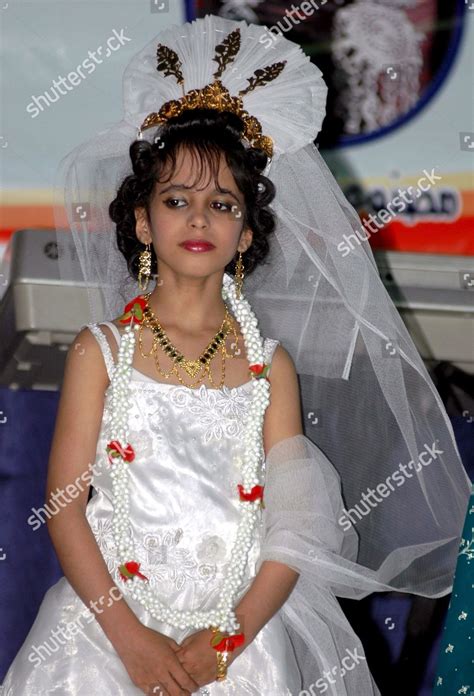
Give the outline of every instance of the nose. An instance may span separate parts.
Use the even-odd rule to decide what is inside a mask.
[[[202,205],[195,202],[190,208],[189,222],[190,226],[199,229],[204,229],[208,227],[208,219],[206,211],[204,204]]]

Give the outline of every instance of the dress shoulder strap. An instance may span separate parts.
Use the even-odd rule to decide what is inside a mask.
[[[121,335],[118,328],[117,327],[114,323],[109,321],[102,322],[102,324],[104,324],[108,326],[112,331],[115,337],[118,346],[120,346],[121,339]]]
[[[111,350],[107,339],[104,333],[100,328],[100,323],[90,323],[85,326],[89,329],[96,339],[101,349],[109,378],[111,381],[115,366],[115,365]],[[110,322],[103,322],[103,324],[110,326],[119,344],[120,341],[120,334],[117,328]]]
[[[277,346],[280,342],[279,340],[271,338],[265,338],[264,347],[264,361],[266,364],[270,364],[272,360],[274,352]],[[272,371],[270,367],[268,374]]]

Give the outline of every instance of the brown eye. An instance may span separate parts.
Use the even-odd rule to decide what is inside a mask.
[[[169,198],[164,201],[167,206],[171,208],[175,208],[180,207],[175,205],[170,205],[170,203],[174,201],[178,201],[178,202],[183,199],[171,198]]]
[[[214,202],[221,206],[224,206],[224,208],[220,208],[219,210],[225,210],[225,212],[229,212],[231,211],[233,206],[231,204],[220,201],[216,201]]]

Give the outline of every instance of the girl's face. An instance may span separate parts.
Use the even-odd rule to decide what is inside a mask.
[[[137,238],[144,244],[151,243],[158,259],[159,273],[163,273],[163,266],[167,266],[180,274],[196,276],[207,276],[218,271],[223,273],[225,267],[236,255],[237,251],[245,252],[252,242],[252,231],[248,228],[243,229],[245,207],[244,196],[239,190],[223,155],[221,155],[217,180],[221,191],[217,190],[214,180],[207,166],[203,167],[201,180],[197,182],[191,153],[185,148],[180,148],[176,157],[176,171],[169,182],[156,182],[150,204],[150,219],[148,220],[145,208],[135,208]],[[215,246],[210,251],[200,252],[190,251],[180,245],[184,240],[206,240]],[[169,168],[161,178],[169,178]]]

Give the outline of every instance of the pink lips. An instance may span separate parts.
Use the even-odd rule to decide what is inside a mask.
[[[179,245],[190,251],[200,252],[207,251],[211,250],[211,249],[215,248],[213,244],[203,240],[186,240]]]

